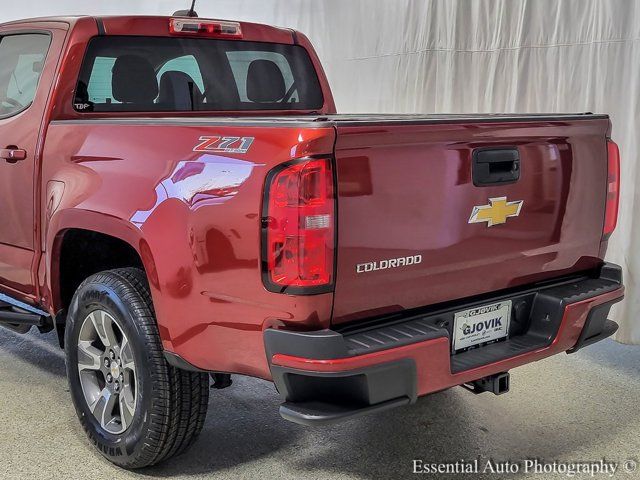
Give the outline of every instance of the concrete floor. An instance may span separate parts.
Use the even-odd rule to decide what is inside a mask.
[[[640,347],[623,346],[608,340],[571,356],[563,355],[512,371],[512,392],[499,398],[489,394],[475,396],[458,387],[420,400],[416,405],[323,428],[308,428],[286,422],[277,415],[278,397],[271,384],[259,380],[237,377],[232,388],[212,392],[206,428],[196,445],[186,454],[160,466],[131,474],[111,466],[92,448],[78,424],[67,389],[62,352],[57,349],[55,336],[32,333],[23,337],[0,328],[0,477],[13,479],[68,478],[216,478],[315,478],[411,478],[413,458],[428,462],[466,460],[520,461],[536,457],[549,461],[594,461],[604,459],[621,462],[640,457]],[[519,472],[508,478],[555,478]],[[620,473],[615,478],[639,478],[635,475]],[[467,475],[447,476],[451,478],[473,478]],[[488,476],[492,478],[505,478],[505,474]]]

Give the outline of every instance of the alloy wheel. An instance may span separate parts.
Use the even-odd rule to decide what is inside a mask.
[[[136,369],[132,347],[120,325],[108,312],[98,309],[88,314],[81,327],[77,345],[79,377],[85,400],[89,409],[104,430],[113,434],[123,434],[132,423],[136,409]]]

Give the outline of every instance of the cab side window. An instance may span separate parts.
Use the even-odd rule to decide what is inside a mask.
[[[46,34],[17,34],[0,37],[0,117],[7,117],[15,114],[27,108],[34,101],[38,83],[44,64],[46,56],[50,43],[50,36]]]

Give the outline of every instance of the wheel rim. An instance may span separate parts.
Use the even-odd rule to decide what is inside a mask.
[[[81,386],[86,404],[95,418],[106,431],[113,434],[121,434],[131,425],[136,411],[136,370],[132,347],[123,330],[113,316],[103,310],[93,310],[83,321],[78,340],[78,369]]]

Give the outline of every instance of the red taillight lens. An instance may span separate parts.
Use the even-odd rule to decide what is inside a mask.
[[[618,145],[609,139],[607,143],[608,159],[608,175],[605,219],[603,231],[603,236],[606,237],[610,236],[616,228],[618,215],[620,186],[620,157]]]
[[[266,187],[263,222],[263,266],[265,285],[270,291],[294,293],[316,293],[329,290],[333,282],[335,230],[335,202],[332,163],[330,159],[306,159],[279,168],[269,174]]]
[[[176,19],[170,19],[169,29],[171,34],[185,34],[206,36],[224,38],[242,38],[241,26],[238,22],[218,21],[194,20]]]

